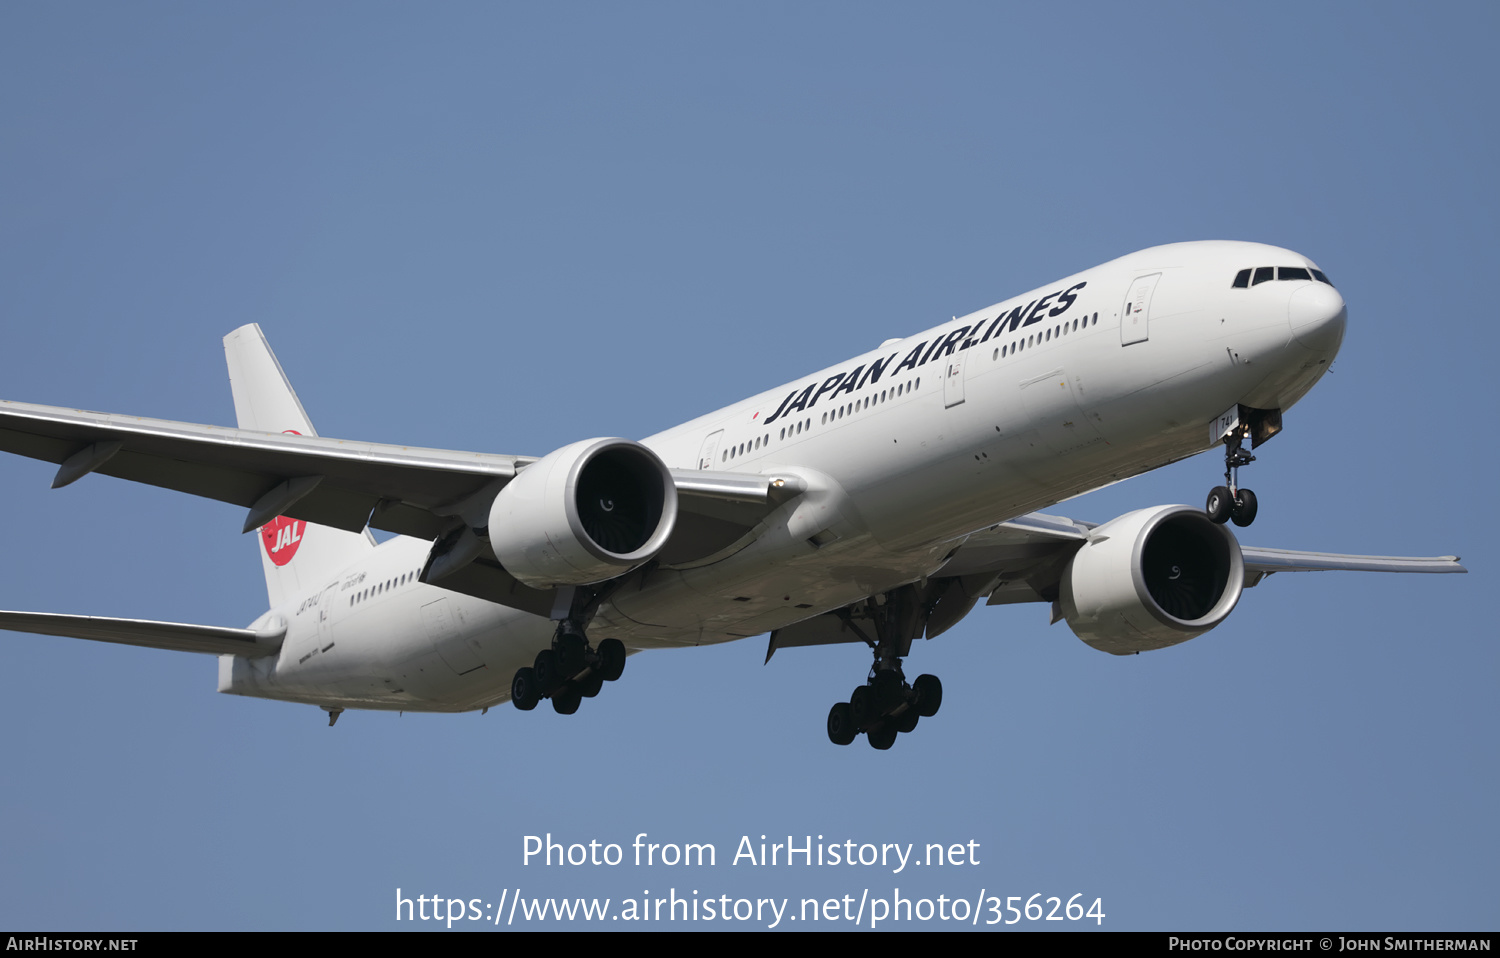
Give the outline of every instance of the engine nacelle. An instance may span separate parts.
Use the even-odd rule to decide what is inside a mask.
[[[628,439],[607,438],[581,441],[562,448],[523,468],[499,493],[490,507],[488,533],[493,553],[507,571],[522,583],[536,588],[597,583],[619,576],[647,562],[662,548],[673,531],[678,507],[676,487],[666,466],[649,448]]]
[[[1212,523],[1202,510],[1182,504],[1133,511],[1095,529],[1064,571],[1060,585],[1060,601],[1064,618],[1077,636],[1096,649],[1120,655],[1168,647],[1199,636],[1221,623],[1236,606],[1244,585],[1244,561],[1236,539],[1226,526]]]

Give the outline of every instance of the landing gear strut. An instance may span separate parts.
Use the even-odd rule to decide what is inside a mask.
[[[1231,520],[1236,526],[1247,527],[1254,521],[1258,510],[1257,500],[1252,490],[1238,486],[1238,468],[1256,460],[1255,456],[1243,448],[1243,441],[1250,436],[1250,425],[1237,427],[1224,437],[1225,449],[1225,485],[1213,488],[1207,498],[1205,511],[1211,521],[1220,524]]]
[[[913,732],[920,718],[935,716],[941,704],[942,688],[937,676],[922,674],[912,684],[906,681],[901,665],[902,656],[909,653],[911,640],[924,629],[929,609],[914,585],[875,598],[865,612],[873,622],[878,639],[872,641],[847,613],[845,623],[870,645],[875,659],[866,683],[856,688],[848,701],[835,704],[828,715],[827,730],[830,741],[837,745],[849,745],[861,733],[865,734],[871,746],[880,750],[890,749],[899,734]]]
[[[582,615],[572,608],[566,618],[560,619],[550,647],[539,652],[532,667],[519,669],[513,678],[511,700],[518,709],[525,711],[534,709],[543,697],[551,699],[554,710],[560,714],[572,714],[577,711],[582,699],[597,696],[605,682],[618,680],[623,672],[627,650],[618,639],[608,638],[591,648],[582,625]]]

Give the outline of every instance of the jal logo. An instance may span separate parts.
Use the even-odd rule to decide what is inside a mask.
[[[269,557],[276,566],[284,566],[291,561],[301,543],[306,527],[306,522],[281,516],[260,528],[263,543]],[[297,430],[284,430],[284,434],[301,435]]]
[[[275,519],[263,526],[260,531],[265,549],[272,562],[278,567],[284,566],[291,561],[301,543],[306,527],[306,522],[282,516]]]

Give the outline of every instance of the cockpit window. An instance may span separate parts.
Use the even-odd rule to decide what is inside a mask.
[[[1268,266],[1251,269],[1242,269],[1236,274],[1231,288],[1245,288],[1272,280],[1291,281],[1299,280],[1303,281],[1316,280],[1332,287],[1332,283],[1323,272],[1309,267],[1272,267]]]

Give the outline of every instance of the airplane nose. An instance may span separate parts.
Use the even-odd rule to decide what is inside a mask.
[[[1316,282],[1308,284],[1294,293],[1288,303],[1289,321],[1294,338],[1303,346],[1319,352],[1336,352],[1342,340],[1347,316],[1345,303],[1341,295],[1331,286]]]

